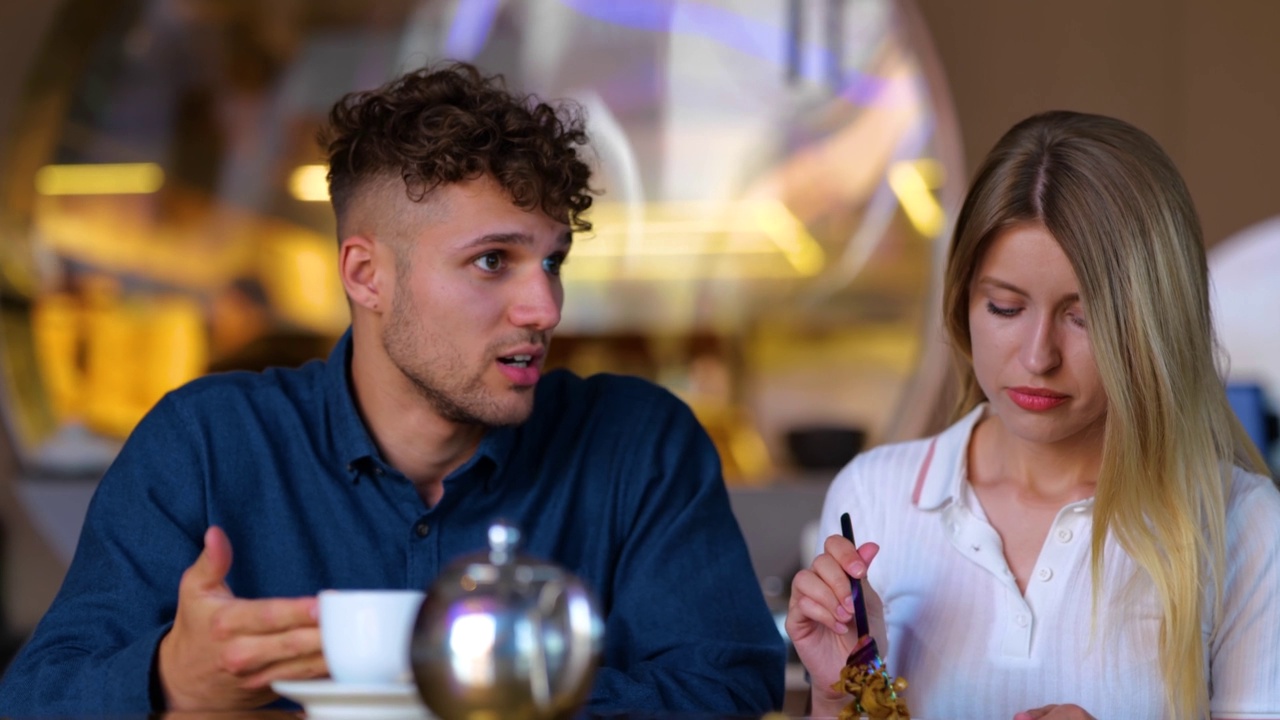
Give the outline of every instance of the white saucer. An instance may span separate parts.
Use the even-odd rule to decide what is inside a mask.
[[[276,681],[271,684],[272,689],[282,696],[301,704],[310,720],[429,720],[433,717],[421,701],[416,687],[411,683],[381,685],[340,683],[331,679],[318,680]]]

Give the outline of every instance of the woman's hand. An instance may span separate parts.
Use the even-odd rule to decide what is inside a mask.
[[[813,690],[813,716],[837,716],[845,700],[844,694],[831,688],[837,681],[851,651],[858,646],[860,640],[853,625],[853,601],[849,576],[865,578],[868,565],[878,553],[878,546],[868,542],[855,550],[853,544],[840,535],[832,535],[825,540],[823,553],[816,558],[809,569],[801,570],[793,580],[786,624],[786,629],[801,661],[809,673]]]
[[[1051,705],[1018,713],[1014,716],[1014,720],[1095,720],[1090,714],[1077,705],[1071,704]]]

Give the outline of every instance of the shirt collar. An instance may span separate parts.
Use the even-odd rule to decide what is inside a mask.
[[[913,502],[921,510],[938,510],[953,504],[970,505],[967,493],[973,492],[967,481],[968,449],[973,430],[986,411],[987,404],[983,402],[932,440],[921,467],[917,490]],[[1067,506],[1079,505],[1090,509],[1094,502],[1094,496]]]
[[[485,474],[484,487],[490,490],[503,475],[499,471],[504,465],[515,443],[518,427],[514,426],[489,428],[481,441],[474,454],[463,466],[453,473],[450,477],[457,477],[474,467],[483,460],[488,461],[491,471]]]
[[[379,457],[376,447],[356,407],[353,387],[350,380],[351,342],[351,331],[349,327],[333,348],[327,360],[324,374],[326,405],[330,420],[331,441],[338,454],[338,459],[345,463],[350,471],[360,464]]]
[[[967,471],[968,448],[973,429],[984,414],[986,407],[985,403],[978,406],[931,441],[931,447],[926,456],[927,467],[923,467],[916,504],[921,510],[935,510],[960,500]]]
[[[326,362],[325,375],[326,405],[330,416],[332,440],[341,460],[346,464],[353,480],[358,478],[360,465],[371,461],[385,463],[357,409],[350,373],[352,346],[351,331],[348,327],[331,352]],[[457,476],[468,471],[482,459],[490,460],[495,471],[489,474],[486,486],[499,476],[495,469],[503,467],[515,444],[518,427],[502,427],[489,430],[481,441],[474,455],[450,476]]]

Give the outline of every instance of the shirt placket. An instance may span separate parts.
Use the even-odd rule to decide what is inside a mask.
[[[396,469],[377,460],[371,472],[378,482],[385,483],[393,492],[399,515],[397,519],[388,518],[386,522],[409,522],[401,527],[401,536],[406,544],[405,558],[406,562],[405,572],[406,586],[412,588],[423,588],[438,575],[440,526],[444,514],[435,512],[435,508],[424,508],[416,489],[410,480]]]
[[[1093,504],[1091,499],[1066,505],[1058,512],[1037,558],[1037,562],[1028,581],[1024,602],[1032,616],[1057,616],[1064,598],[1071,595],[1063,585],[1072,581],[1070,569],[1078,566],[1078,557],[1086,551],[1091,523],[1090,510]],[[1035,637],[1029,637],[1025,652],[1027,657],[1031,655],[1033,648],[1031,642]]]
[[[1006,611],[1002,613],[1001,654],[1006,657],[1024,659],[1032,657],[1037,617],[1053,613],[1063,594],[1055,587],[1066,579],[1065,569],[1071,567],[1087,534],[1091,501],[1084,501],[1066,506],[1059,511],[1039,554],[1025,593],[1020,590],[1003,553],[1003,546],[998,534],[988,522],[975,516],[967,507],[958,503],[949,506],[943,514],[951,543],[961,554],[991,574],[1006,591]]]

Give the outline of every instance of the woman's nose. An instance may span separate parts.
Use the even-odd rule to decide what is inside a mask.
[[[1037,320],[1029,329],[1029,334],[1023,345],[1020,358],[1022,363],[1027,370],[1038,375],[1046,374],[1057,368],[1061,361],[1061,353],[1058,343],[1056,329],[1052,318],[1046,317]]]

